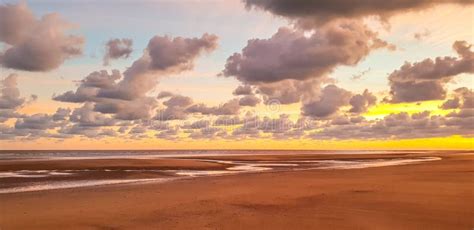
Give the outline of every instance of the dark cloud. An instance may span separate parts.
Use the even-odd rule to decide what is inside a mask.
[[[309,101],[304,103],[302,107],[302,115],[309,116],[319,118],[324,118],[332,115],[336,113],[339,109],[339,108],[348,104],[352,94],[350,92],[338,87],[334,85],[328,85],[323,89],[319,98],[315,100]]]
[[[51,129],[57,126],[58,124],[53,121],[52,117],[46,114],[35,114],[33,115],[18,119],[15,124],[15,129],[27,129],[44,130]]]
[[[366,112],[369,107],[376,104],[377,98],[371,93],[366,89],[362,94],[359,94],[355,95],[350,99],[349,104],[353,107],[348,111],[354,113],[359,113]]]
[[[411,11],[418,11],[441,4],[472,4],[472,1],[466,0],[449,0],[443,1],[421,0],[394,0],[384,1],[362,0],[352,2],[348,2],[344,0],[260,0],[243,0],[248,8],[256,8],[268,11],[274,14],[292,19],[296,19],[299,25],[307,27],[325,23],[340,18],[360,18],[370,16],[378,16],[384,19],[399,13]]]
[[[133,51],[133,43],[132,39],[128,39],[124,38],[122,39],[112,39],[107,42],[105,46],[105,54],[103,59],[104,65],[109,65],[110,60],[122,58],[128,58]]]
[[[468,108],[470,109],[461,109],[459,112],[455,112],[448,114],[445,123],[448,127],[453,127],[457,129],[457,132],[452,134],[453,135],[462,135],[464,134],[472,137],[474,134],[473,130],[474,128],[474,109]]]
[[[173,96],[175,95],[171,92],[167,91],[162,91],[158,94],[157,99],[159,99],[168,98]]]
[[[0,123],[2,123],[12,118],[20,118],[24,116],[24,115],[18,113],[13,109],[0,109]]]
[[[455,92],[462,100],[462,104],[461,108],[470,109],[474,108],[474,91],[471,89],[466,88],[468,87],[463,87],[456,89]]]
[[[340,21],[323,26],[310,36],[305,36],[304,32],[283,27],[269,39],[255,39],[249,40],[247,46],[243,49],[241,53],[236,53],[229,57],[223,71],[223,75],[228,76],[233,76],[244,83],[254,84],[276,82],[288,79],[305,80],[311,78],[319,78],[332,72],[336,67],[341,65],[352,66],[358,63],[366,57],[372,50],[386,46],[388,45],[378,38],[376,33],[372,31],[360,22],[356,21]]]
[[[29,140],[36,139],[42,136],[46,136],[47,135],[44,130],[40,129],[29,129],[23,128],[25,129],[19,129],[2,124],[0,124],[0,140],[14,140],[20,138],[24,140]]]
[[[53,113],[52,119],[55,121],[63,121],[68,120],[71,112],[72,111],[68,108],[58,108],[54,114]]]
[[[467,108],[466,109],[474,108],[474,93],[472,89],[468,89],[467,87],[463,87],[456,89],[454,92],[454,98],[446,100],[440,107],[441,108],[446,110],[451,109]]]
[[[105,69],[100,71],[96,71],[91,73],[81,81],[79,86],[74,93],[74,91],[68,91],[62,94],[55,96],[53,96],[53,100],[61,101],[66,102],[80,103],[90,101],[98,101],[97,96],[100,89],[108,89],[116,87],[116,81],[122,77],[118,70],[112,70],[110,75]]]
[[[247,95],[239,99],[239,105],[242,106],[249,106],[253,107],[260,103],[262,101],[259,98],[253,95]]]
[[[253,93],[252,87],[249,85],[243,85],[245,86],[240,85],[233,91],[233,95],[239,96],[240,95],[252,95]]]
[[[434,59],[426,59],[420,62],[412,63],[406,63],[397,70],[396,70],[389,75],[389,81],[391,89],[390,93],[392,97],[390,101],[394,103],[405,102],[410,102],[443,99],[447,96],[445,86],[455,76],[464,73],[474,73],[474,53],[471,49],[471,45],[464,41],[457,41],[453,44],[453,48],[457,53],[459,57],[438,57]]]
[[[5,5],[0,5],[0,41],[7,45],[2,54],[0,51],[0,64],[8,68],[30,71],[48,71],[59,67],[65,60],[82,54],[82,47],[84,42],[84,38],[72,35],[68,35],[64,32],[73,26],[62,20],[58,14],[47,14],[37,20],[25,4],[12,5],[8,4]]]
[[[460,107],[461,106],[460,99],[456,97],[457,98],[450,99],[445,101],[440,107],[441,108],[447,110],[452,109],[456,109]]]

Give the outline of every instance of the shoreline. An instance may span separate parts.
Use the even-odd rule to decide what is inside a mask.
[[[357,228],[370,229],[469,229],[473,227],[474,206],[473,155],[447,156],[442,161],[433,161],[416,164],[358,169],[336,170],[316,170],[241,174],[178,180],[157,184],[127,184],[98,187],[90,187],[9,194],[0,194],[1,217],[0,226],[6,229],[32,228],[39,229],[62,228],[95,229],[99,228],[116,229],[141,229],[145,228],[176,229],[284,229],[292,228],[351,229]]]
[[[314,154],[258,155],[232,155],[210,156],[185,156],[173,157],[125,159],[121,158],[95,159],[64,159],[8,160],[0,161],[0,194],[84,187],[118,184],[137,184],[156,181],[160,183],[187,177],[191,178],[250,173],[266,173],[276,171],[302,171],[315,169],[332,170],[341,170],[361,168],[380,167],[399,165],[424,163],[428,161],[441,160],[441,157],[414,154],[410,153],[400,154],[387,154],[341,155],[337,154],[327,155]]]

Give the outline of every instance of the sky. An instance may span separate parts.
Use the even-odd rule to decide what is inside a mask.
[[[472,90],[474,71],[474,2],[462,0],[430,1],[424,0],[390,0],[380,3],[364,0],[348,4],[345,0],[325,1],[257,0],[163,0],[77,1],[42,0],[30,1],[0,0],[0,149],[474,149],[474,94]]]

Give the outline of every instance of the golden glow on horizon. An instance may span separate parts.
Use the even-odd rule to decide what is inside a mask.
[[[387,115],[405,112],[409,114],[420,113],[420,112],[429,111],[431,115],[445,115],[451,112],[450,110],[443,110],[439,108],[444,101],[442,100],[436,100],[432,101],[428,101],[422,102],[392,104],[384,103],[377,104],[376,106],[370,108],[364,115],[367,119],[371,119],[382,118]]]
[[[432,150],[443,149],[474,150],[474,138],[463,137],[459,136],[452,136],[450,137],[415,139],[392,140],[309,140],[311,139],[291,140],[258,139],[248,140],[225,140],[221,139],[211,140],[193,140],[188,138],[177,141],[150,138],[139,140],[125,140],[117,138],[106,138],[99,140],[82,139],[76,137],[62,141],[55,141],[42,139],[29,142],[12,142],[6,141],[1,144],[2,149],[108,149],[178,149],[184,150],[187,149],[282,149],[289,150],[293,149],[298,150],[349,150],[353,149],[358,150],[412,150],[419,149]]]

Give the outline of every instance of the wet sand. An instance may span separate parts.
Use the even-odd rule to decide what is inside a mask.
[[[406,165],[359,169],[335,170],[319,170],[255,173],[175,180],[168,183],[119,185],[5,194],[0,194],[0,229],[7,229],[187,229],[473,229],[474,222],[474,155],[464,154],[449,155],[438,153],[423,156],[442,156],[443,160]],[[267,158],[286,160],[289,156],[233,156],[233,159],[246,160]],[[206,162],[187,160],[185,164],[201,164]],[[344,155],[348,158],[362,158],[366,156]],[[102,165],[105,161],[100,161],[88,164]],[[221,167],[211,163],[205,167]],[[326,155],[325,159],[333,159],[335,156]],[[303,155],[298,157],[309,158]]]

